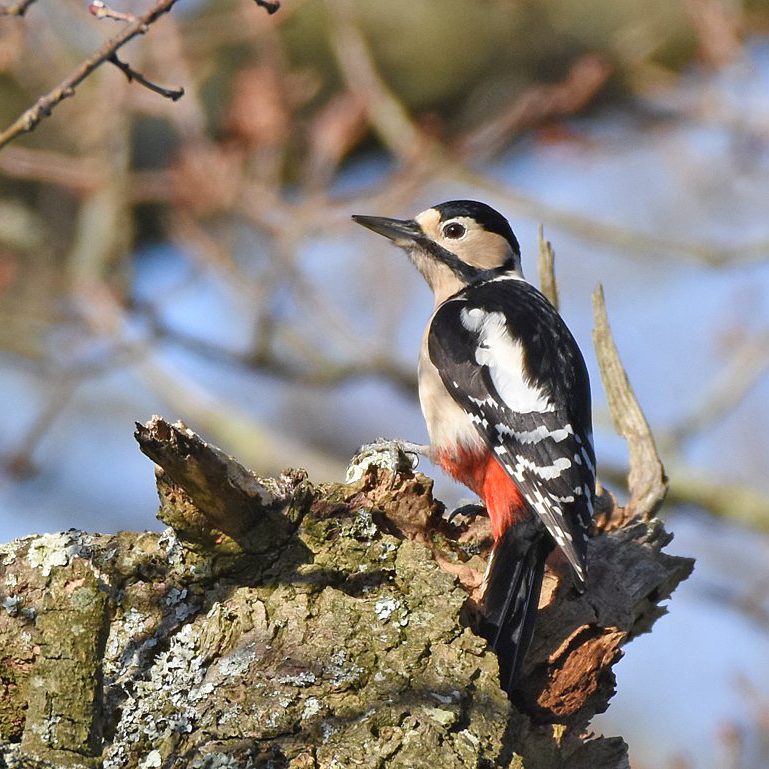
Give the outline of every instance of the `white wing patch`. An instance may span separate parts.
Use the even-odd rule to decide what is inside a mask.
[[[507,330],[505,316],[500,312],[488,312],[478,307],[470,309],[463,308],[460,312],[460,319],[464,327],[478,336],[478,342],[475,352],[475,359],[478,364],[487,366],[495,389],[509,408],[520,413],[533,412],[541,413],[554,411],[554,404],[542,389],[532,384],[525,376],[524,352],[521,344],[510,336]]]
[[[512,470],[513,477],[518,481],[522,483],[525,477],[524,470],[528,469],[544,480],[550,480],[559,477],[563,472],[571,467],[571,461],[565,457],[558,458],[551,465],[543,466],[536,463],[527,458],[520,456],[516,456],[516,466]],[[495,450],[499,455],[509,453],[504,446],[496,446]]]
[[[529,444],[538,443],[546,439],[550,439],[557,443],[564,441],[569,435],[573,435],[573,427],[568,423],[564,427],[551,430],[545,425],[540,425],[535,430],[521,431],[517,431],[503,423],[499,423],[495,426],[498,436],[507,435],[513,438],[522,444]],[[577,454],[574,459],[579,463],[579,457]]]

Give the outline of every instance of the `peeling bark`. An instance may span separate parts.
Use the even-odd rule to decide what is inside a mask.
[[[615,686],[611,668],[626,643],[664,612],[659,604],[691,570],[692,562],[661,551],[669,538],[658,520],[627,522],[623,512],[604,497],[602,525],[589,545],[589,590],[580,597],[551,570],[543,590],[539,621],[519,691],[512,705],[498,686],[496,658],[472,631],[472,591],[482,573],[490,539],[485,519],[458,528],[447,525],[428,478],[405,470],[394,476],[374,465],[357,483],[314,485],[300,471],[262,480],[186,429],[155,418],[136,432],[142,449],[163,467],[157,471],[162,519],[172,526],[162,533],[126,533],[110,536],[76,532],[23,538],[0,549],[0,766],[209,767],[317,768],[366,767],[516,767],[520,769],[620,769],[629,765],[622,739],[586,737],[590,717],[606,708]]]

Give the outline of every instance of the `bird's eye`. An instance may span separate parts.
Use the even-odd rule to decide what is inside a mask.
[[[446,225],[443,229],[443,235],[447,238],[454,239],[458,239],[464,236],[466,232],[466,229],[461,223],[453,222]]]

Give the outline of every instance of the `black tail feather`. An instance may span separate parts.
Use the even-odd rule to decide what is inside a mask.
[[[538,521],[529,519],[509,528],[495,546],[486,581],[479,632],[487,639],[496,652],[499,660],[501,686],[510,696],[520,675],[524,658],[533,634],[546,559],[554,544]]]

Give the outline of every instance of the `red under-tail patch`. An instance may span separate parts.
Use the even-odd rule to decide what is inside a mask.
[[[468,487],[480,497],[488,511],[494,538],[496,542],[511,525],[523,519],[526,515],[526,506],[523,498],[515,483],[507,474],[495,457],[485,449],[477,450],[460,447],[456,452],[442,451],[437,452],[436,461],[447,473]]]

